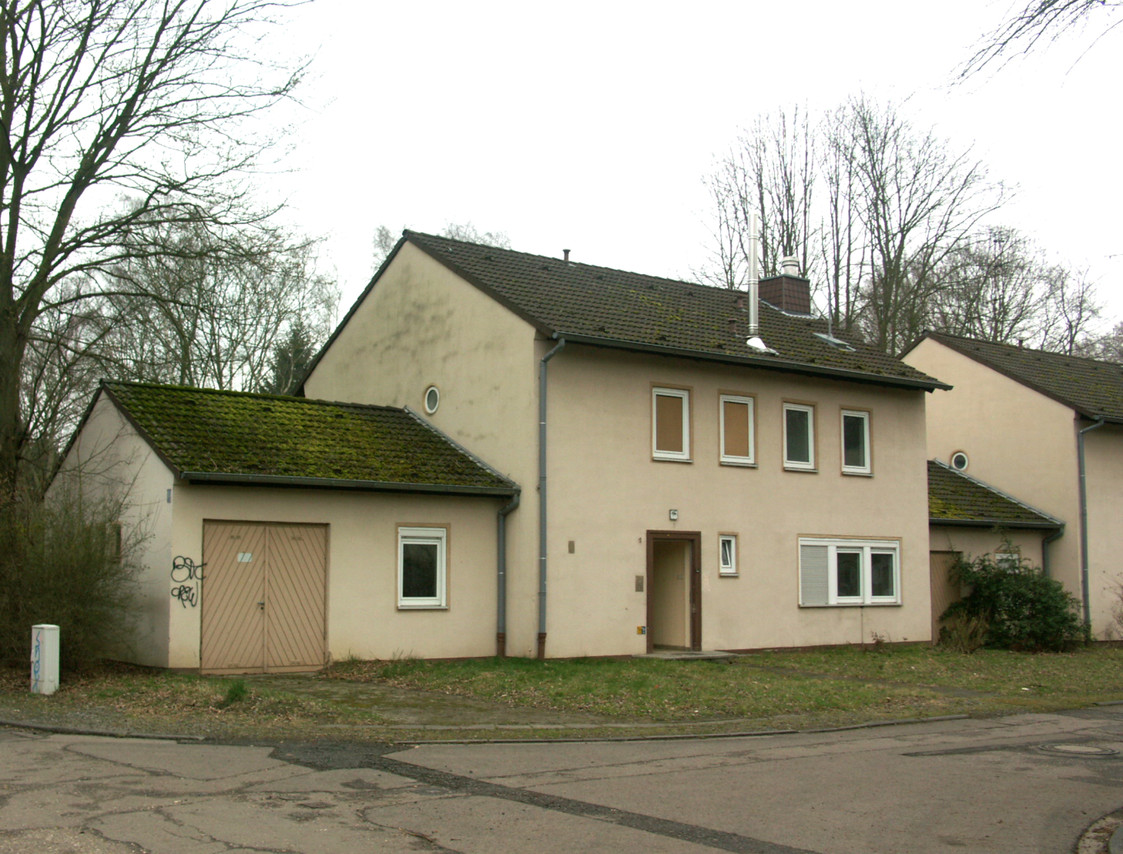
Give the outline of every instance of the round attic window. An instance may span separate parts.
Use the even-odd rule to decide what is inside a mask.
[[[966,453],[961,451],[957,451],[952,454],[950,460],[951,466],[958,471],[966,471],[969,465],[969,459]]]
[[[439,390],[436,386],[432,385],[427,388],[424,397],[424,407],[427,414],[434,414],[437,410],[440,403],[440,394]]]

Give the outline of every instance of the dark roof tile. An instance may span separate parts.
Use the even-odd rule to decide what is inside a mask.
[[[990,527],[1022,527],[1052,529],[1062,527],[1063,523],[1051,516],[1028,506],[991,486],[955,470],[937,460],[928,460],[929,520],[934,524],[976,525]]]
[[[1087,418],[1123,424],[1123,365],[1114,363],[1003,344],[998,344],[929,331],[925,336],[941,343],[1076,411]]]
[[[409,411],[392,407],[326,402],[299,398],[138,383],[106,382],[101,386],[173,470],[189,479],[249,482],[275,482],[283,480],[348,482],[352,486],[422,488],[427,491],[514,493],[516,486]]]
[[[827,321],[787,314],[762,302],[759,314],[760,336],[775,354],[764,354],[747,346],[748,322],[744,293],[458,241],[406,230],[404,238],[544,332],[604,346],[672,352],[697,358],[757,365],[769,368],[929,389],[946,386],[897,359],[854,341],[851,349],[839,348],[813,333],[828,333]]]

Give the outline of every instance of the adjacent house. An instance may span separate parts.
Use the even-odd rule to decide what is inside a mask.
[[[760,282],[760,305],[750,295],[407,231],[317,358],[302,387],[307,397],[409,407],[523,488],[520,507],[507,517],[507,570],[504,577],[505,627],[494,648],[520,657],[639,654],[656,646],[736,650],[888,640],[921,641],[931,638],[925,412],[926,392],[947,387],[915,366],[834,336],[825,321],[811,318],[808,281],[790,274]],[[465,592],[453,592],[431,613],[413,609],[403,616],[451,632]],[[424,644],[401,643],[404,653],[433,654]]]
[[[52,489],[82,488],[88,496],[128,488],[122,524],[143,536],[135,640],[120,656],[142,664],[223,672],[309,670],[350,655],[373,658],[417,652],[433,657],[492,655],[497,622],[496,575],[502,568],[502,538],[496,539],[497,522],[514,507],[519,488],[409,410],[147,384],[103,383],[76,434]]]
[[[918,369],[938,376],[955,387],[930,398],[927,428],[929,455],[1011,494],[1029,499],[1035,507],[1066,524],[1063,536],[1050,539],[1042,554],[1041,565],[1083,602],[1084,614],[1098,637],[1113,636],[1123,565],[1119,558],[1123,542],[1123,365],[929,332],[908,350],[903,359]]]

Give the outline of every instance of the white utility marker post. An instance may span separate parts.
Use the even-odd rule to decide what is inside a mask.
[[[59,686],[59,625],[40,624],[32,627],[31,662],[31,692],[47,695],[55,693]]]

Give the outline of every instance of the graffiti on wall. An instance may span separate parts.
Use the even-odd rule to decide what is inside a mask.
[[[203,569],[206,563],[195,564],[191,558],[183,556],[176,556],[173,560],[171,574],[171,580],[174,585],[171,591],[171,596],[180,602],[182,607],[195,607],[198,603],[200,583],[203,578]]]

